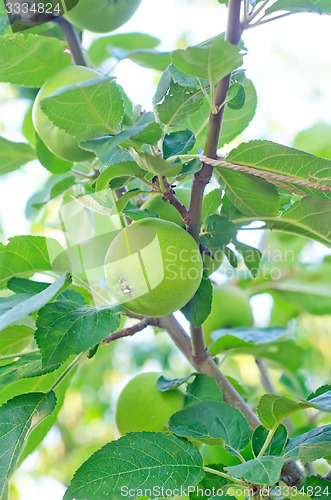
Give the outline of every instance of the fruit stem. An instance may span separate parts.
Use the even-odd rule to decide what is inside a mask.
[[[74,64],[82,66],[88,66],[88,64],[81,45],[81,41],[77,32],[73,25],[66,20],[62,17],[59,17],[56,21],[60,26],[62,30],[68,44]]]
[[[38,353],[40,352],[38,348],[34,349],[32,349],[27,351],[10,354],[4,355],[0,355],[0,361],[11,359],[18,357],[29,356],[27,355]]]
[[[67,367],[60,376],[54,383],[48,391],[49,392],[56,389],[66,377],[81,360],[86,354],[85,351],[84,353],[80,353]]]
[[[213,474],[220,476],[231,481],[235,483],[243,486],[247,486],[247,484],[245,482],[235,478],[233,478],[229,475],[220,471],[204,466],[204,471]]]

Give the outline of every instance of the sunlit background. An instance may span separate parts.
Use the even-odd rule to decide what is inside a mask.
[[[14,483],[19,500],[60,500],[65,490],[64,483],[69,480],[76,468],[94,451],[117,435],[114,425],[114,404],[120,389],[137,370],[164,370],[178,377],[188,372],[188,365],[180,353],[172,347],[164,333],[156,334],[147,330],[138,337],[100,350],[93,362],[75,375],[75,386],[69,390],[57,424],[48,434],[39,450],[29,457],[15,477]],[[331,17],[308,14],[296,14],[285,19],[245,32],[244,41],[249,52],[245,59],[246,75],[254,82],[258,97],[257,113],[247,130],[241,136],[239,140],[266,139],[292,146],[299,132],[321,122],[331,125],[331,65],[330,46]],[[200,42],[225,30],[227,10],[215,0],[144,0],[133,18],[116,32],[121,33],[140,31],[158,37],[161,41],[160,50],[171,50]],[[12,236],[29,233],[30,222],[24,216],[25,205],[30,196],[44,183],[49,173],[36,162],[32,162],[24,168],[0,178],[0,223],[3,241]],[[160,74],[140,67],[129,61],[123,61],[115,68],[114,73],[134,103],[140,103],[147,110],[151,110],[151,99]],[[15,92],[9,85],[0,84],[0,132],[3,137],[13,140],[25,140],[19,131],[30,101],[22,98],[13,99]],[[329,377],[330,358],[318,354],[329,348],[330,324],[322,318],[306,317],[302,319],[299,342],[304,343],[309,333],[315,336],[319,348],[306,363],[320,364],[320,371],[315,373],[316,380],[309,380],[314,388],[323,383],[322,377]],[[235,368],[240,376],[253,390],[259,375],[245,355],[230,361],[224,360],[225,369]],[[269,319],[272,300],[271,295],[263,294],[252,299],[256,324],[265,325]],[[319,262],[331,251],[321,244],[308,242],[303,248],[301,258],[304,262]],[[264,244],[261,231],[241,231],[240,240],[253,245]],[[96,35],[85,33],[83,42],[86,49]],[[216,280],[221,283],[225,278],[221,271]],[[275,379],[280,376],[275,368]],[[296,424],[300,426],[300,415]]]

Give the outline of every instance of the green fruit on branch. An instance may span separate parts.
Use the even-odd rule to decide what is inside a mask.
[[[138,8],[142,0],[79,0],[77,5],[68,12],[64,17],[71,23],[83,30],[85,29],[97,33],[107,33],[115,30],[127,22],[134,14]]]
[[[80,66],[70,66],[60,70],[52,75],[44,84],[41,88],[35,100],[32,113],[34,126],[39,136],[50,151],[57,156],[68,161],[82,161],[94,158],[90,152],[85,151],[78,146],[80,139],[72,136],[55,125],[44,112],[41,107],[41,100],[58,90],[70,85],[97,78],[101,76],[98,72],[88,68]]]
[[[115,417],[117,427],[122,436],[129,432],[150,431],[161,432],[166,431],[168,422],[172,414],[184,408],[184,394],[178,389],[162,392],[158,390],[156,385],[158,378],[163,374],[156,372],[146,372],[138,375],[131,379],[121,392],[116,404]]]
[[[154,194],[145,201],[141,207],[141,209],[145,209],[153,213],[157,213],[160,218],[177,224],[184,228],[185,225],[176,208],[171,205],[169,201],[162,201],[162,194]],[[190,196],[190,192],[191,192],[189,188],[176,188],[175,191],[175,195],[182,205],[183,204],[187,209],[189,206]]]
[[[253,315],[248,296],[241,289],[234,286],[225,285],[221,286],[215,286],[213,289],[213,296],[211,312],[203,325],[204,333],[207,346],[209,346],[214,342],[210,335],[213,331],[224,328],[239,327],[249,327],[253,325]]]
[[[146,316],[153,317],[166,316],[185,306],[196,292],[201,282],[203,268],[201,256],[195,241],[191,235],[174,223],[154,218],[148,218],[135,222],[121,231],[112,242],[106,255],[105,266],[106,277],[109,287],[115,298],[131,311]]]

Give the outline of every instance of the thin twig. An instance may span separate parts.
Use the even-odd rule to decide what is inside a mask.
[[[260,358],[255,358],[255,361],[260,373],[261,377],[261,381],[264,388],[267,393],[271,394],[275,394],[275,389],[270,379],[266,369],[263,362]]]
[[[87,354],[84,352],[78,355],[67,367],[62,373],[60,376],[54,383],[48,391],[49,392],[53,390],[54,391],[62,382],[66,377],[75,367],[83,358]]]
[[[153,323],[153,318],[144,318],[134,325],[112,333],[107,336],[102,342],[102,344],[108,344],[118,339],[130,336],[132,336],[141,331],[145,329],[145,328]]]
[[[32,349],[30,350],[17,353],[10,354],[4,355],[0,355],[0,361],[2,361],[8,359],[12,359],[18,357],[29,356],[27,355],[38,353],[40,352],[38,348],[34,349]]]

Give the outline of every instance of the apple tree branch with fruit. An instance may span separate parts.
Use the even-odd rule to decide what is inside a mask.
[[[108,33],[123,25],[136,11],[142,0],[81,0],[63,16],[18,33],[10,30],[4,10],[0,30],[0,81],[30,92],[32,102],[21,129],[28,142],[14,142],[0,136],[1,174],[10,174],[36,159],[49,173],[45,186],[28,201],[27,213],[32,221],[32,234],[13,237],[0,246],[0,499],[11,498],[10,480],[21,463],[41,442],[56,420],[73,378],[97,362],[100,351],[112,354],[114,345],[147,329],[166,332],[190,366],[185,376],[169,378],[156,371],[143,371],[127,382],[112,408],[120,437],[95,448],[78,463],[63,499],[88,500],[151,497],[197,497],[197,488],[202,488],[204,499],[222,496],[227,500],[286,498],[331,499],[330,473],[319,474],[313,462],[331,463],[331,386],[327,379],[316,389],[296,373],[304,364],[305,349],[294,340],[293,321],[304,311],[316,317],[331,314],[330,259],[312,269],[303,264],[288,269],[282,261],[280,277],[274,277],[261,250],[240,242],[238,231],[253,229],[252,223],[257,221],[276,246],[298,245],[300,252],[307,238],[331,247],[331,160],[267,140],[240,141],[240,135],[254,117],[257,101],[254,85],[245,75],[245,31],[299,12],[331,14],[331,3],[327,0],[305,2],[218,0],[227,7],[227,31],[194,46],[169,52],[156,52],[154,38],[137,32],[95,38],[87,51],[81,43],[81,31]],[[160,72],[149,112],[132,103],[113,75],[102,73],[102,64],[111,54]],[[223,368],[225,359],[233,358],[232,370],[239,379],[240,369],[235,360],[237,355],[252,355],[262,383],[262,395],[257,399],[244,379],[240,382]],[[249,298],[262,293],[270,293],[274,299],[274,316],[267,327],[255,327]],[[269,361],[284,370],[283,379],[288,384],[282,394],[274,384]],[[217,285],[217,271],[224,265],[243,274]]]

